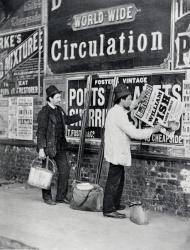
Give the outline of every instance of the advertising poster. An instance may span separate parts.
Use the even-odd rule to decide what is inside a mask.
[[[135,112],[135,117],[136,117],[148,125],[152,127],[157,124],[159,124],[163,126],[162,130],[160,131],[168,137],[172,139],[176,130],[179,128],[180,120],[182,113],[183,109],[183,105],[182,102],[166,94],[162,91],[157,89],[153,89],[153,86],[149,85],[146,85],[145,94],[145,96],[142,101],[138,106],[136,111]]]
[[[8,137],[8,99],[6,98],[1,98],[0,96],[0,139],[3,139]]]
[[[10,97],[8,101],[9,104],[8,109],[8,138],[10,139],[31,140],[33,139],[33,97]]]
[[[17,97],[11,97],[7,99],[9,100],[8,112],[8,138],[11,139],[17,139],[17,125],[18,127],[17,120]]]
[[[190,5],[189,1],[184,1],[176,0],[175,2],[176,6],[175,11],[176,11],[175,20],[175,33],[174,54],[174,68],[177,69],[186,69],[190,68],[190,59],[189,61],[190,55],[190,25],[189,27],[190,19]]]
[[[181,103],[183,98],[182,96],[183,90],[183,81],[185,78],[185,73],[175,73],[165,74],[163,73],[161,74],[145,75],[139,76],[119,77],[119,81],[128,85],[131,91],[132,95],[132,99],[135,100],[139,97],[142,90],[145,90],[147,85],[151,85],[152,86],[147,97],[146,104],[149,101],[148,96],[150,99],[152,89],[155,96],[151,99],[153,103],[148,107],[150,108],[149,113],[153,109],[153,105],[156,99],[156,93],[160,93],[159,99],[162,95],[170,96],[172,100],[174,97],[177,103]],[[183,145],[182,126],[182,119],[180,119],[179,126],[175,132],[174,136],[171,137],[167,134],[159,133],[151,135],[150,139],[145,141],[158,144],[162,143],[165,144],[170,144]],[[137,128],[142,128],[147,127],[147,124],[139,120],[139,118],[135,117],[135,110],[131,114],[131,120]],[[164,112],[164,118],[167,112]],[[152,125],[153,120],[150,121],[151,125]],[[151,115],[148,113],[148,109],[146,114]]]
[[[28,140],[32,140],[33,138],[33,97],[19,97],[17,100],[17,139]]]
[[[155,0],[143,1],[136,0],[132,1],[126,0],[90,0],[82,0],[83,4],[77,0],[64,0],[55,1],[49,0],[48,21],[48,62],[50,70],[54,74],[73,72],[84,72],[89,71],[125,69],[144,66],[156,66],[161,67],[167,59],[170,52],[170,31],[171,9],[171,1],[160,0],[160,1]]]
[[[92,87],[91,104],[89,110],[89,116],[88,123],[86,131],[86,138],[93,138],[97,139],[101,138],[102,131],[102,127],[104,126],[107,109],[108,102],[111,85],[113,84],[114,78],[97,78],[92,80]],[[68,84],[68,114],[71,115],[76,114],[80,114],[84,108],[85,99],[86,93],[86,80],[71,80]],[[67,136],[72,137],[80,137],[81,121],[72,125],[67,126]]]
[[[182,122],[182,126],[183,130],[182,130],[184,141],[185,151],[185,155],[188,156],[190,155],[190,80],[184,80],[183,83],[183,94],[184,112]]]
[[[43,29],[37,29],[18,33],[13,33],[5,35],[0,36],[0,94],[4,97],[18,96],[31,95],[37,95],[42,92],[42,85],[43,63]]]
[[[6,0],[4,1],[0,1],[0,28],[1,32],[5,32],[10,31],[18,29],[29,28],[29,27],[41,25],[41,21],[42,17],[41,12],[42,8],[42,0]]]

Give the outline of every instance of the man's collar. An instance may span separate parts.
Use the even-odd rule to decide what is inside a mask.
[[[48,104],[52,109],[56,109],[56,106],[52,105],[49,101]]]

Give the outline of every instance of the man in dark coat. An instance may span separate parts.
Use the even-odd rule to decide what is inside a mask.
[[[68,183],[70,168],[67,159],[66,150],[67,146],[67,142],[65,136],[65,125],[75,123],[82,119],[79,115],[68,116],[59,105],[61,101],[61,92],[53,84],[46,89],[47,99],[47,105],[43,107],[40,111],[38,115],[37,144],[37,149],[39,153],[39,158],[42,159],[42,166],[45,167],[46,161],[46,157],[49,156],[49,158],[55,160],[57,166],[58,174],[57,192],[55,201],[52,200],[51,190],[42,189],[42,195],[44,202],[50,205],[55,205],[57,201],[57,203],[68,203],[66,196],[67,195]]]

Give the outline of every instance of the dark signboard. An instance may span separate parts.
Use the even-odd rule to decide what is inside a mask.
[[[177,100],[182,101],[182,95],[183,81],[185,78],[185,73],[173,74],[165,74],[145,75],[139,76],[139,75],[123,77],[119,77],[119,81],[128,85],[131,90],[133,100],[137,99],[142,91],[146,86],[147,83],[153,86],[153,88],[159,89],[163,91],[167,94],[172,96],[176,98]],[[97,139],[101,137],[102,132],[102,128],[104,124],[106,115],[109,96],[110,88],[114,81],[114,78],[97,78],[93,79],[92,86],[92,92],[91,103],[89,113],[89,118],[87,130],[86,138],[90,138]],[[86,89],[86,80],[70,80],[68,83],[68,114],[80,114],[84,107]],[[174,144],[179,145],[183,144],[183,139],[181,135],[181,125],[180,128],[175,132],[175,136],[171,139],[164,135],[160,133],[152,135],[147,142],[158,144]],[[80,134],[81,122],[68,126],[67,132],[67,136],[72,137],[79,137]],[[131,122],[138,128],[143,128],[147,126],[144,124],[134,117],[133,111],[130,116]]]
[[[188,12],[177,20],[176,19],[175,26],[175,37],[174,56],[174,65],[175,69],[186,69],[190,68],[190,31],[189,27],[190,19],[190,12]]]
[[[168,56],[170,52],[170,33],[171,1],[167,1],[163,0],[159,1],[155,0],[143,1],[136,0],[132,1],[126,0],[93,0],[89,1],[85,0],[81,1],[75,0],[49,0],[48,30],[49,38],[49,46],[48,56],[50,69],[53,73],[74,72],[81,72],[93,70],[104,70],[127,69],[142,66],[160,66]]]
[[[42,0],[0,0],[0,28],[1,32],[6,32],[10,30],[10,31],[18,29],[26,28],[34,26],[41,25],[41,21],[42,17],[41,12],[42,8]]]
[[[33,95],[37,95],[42,91],[42,87],[39,87],[40,84],[42,86],[43,62],[43,29],[30,30],[30,31],[10,33],[6,35],[0,36],[0,96],[12,96]]]

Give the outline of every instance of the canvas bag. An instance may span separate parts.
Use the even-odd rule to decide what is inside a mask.
[[[73,209],[87,211],[94,211],[98,212],[102,211],[103,203],[103,188],[101,187],[97,184],[86,183],[82,182],[78,182],[74,181],[72,187],[73,185],[72,194],[72,199],[71,197],[70,207]]]

